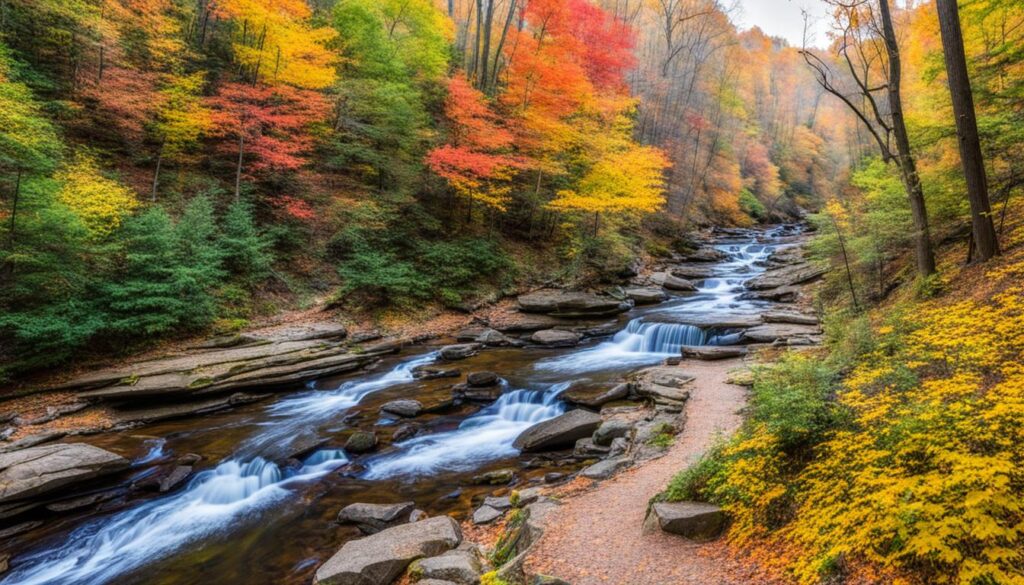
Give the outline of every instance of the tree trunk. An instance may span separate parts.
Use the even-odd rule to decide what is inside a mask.
[[[151,202],[156,202],[157,200],[158,184],[162,161],[164,145],[161,145],[157,160],[153,179],[151,197]]]
[[[984,262],[1000,253],[991,213],[986,174],[979,138],[973,97],[968,73],[956,0],[937,0],[936,4],[943,44],[949,88],[956,122],[960,155],[965,177],[972,218],[972,228],[978,261]]]
[[[900,90],[901,76],[901,67],[899,50],[890,12],[888,0],[879,0],[883,32],[889,63],[888,96],[892,122],[892,128],[898,154],[898,161],[904,186],[908,197],[915,229],[915,242],[918,271],[921,276],[929,276],[935,272],[935,261],[931,245],[927,213],[922,187],[911,148],[903,114]]]
[[[22,171],[19,169],[17,173],[15,189],[13,194],[11,215],[9,220],[8,241],[8,250],[13,253],[16,241],[16,222],[20,192],[20,186],[22,175]]]
[[[237,203],[240,199],[240,186],[244,153],[244,132],[240,132],[239,139],[239,151],[236,171],[234,195],[234,201]]]
[[[838,241],[844,262],[848,284],[855,310],[860,313],[859,304],[856,293],[855,286],[850,265],[844,238],[839,225],[835,218],[830,216],[835,230],[836,230]]]
[[[494,6],[495,0],[486,0],[486,12],[484,16],[483,37],[483,46],[481,56],[481,63],[480,74],[478,80],[478,88],[482,91],[486,91],[490,77],[489,72],[492,30]]]
[[[482,15],[483,7],[482,0],[476,0],[476,13],[475,17],[476,25],[472,54],[472,58],[469,70],[469,75],[472,80],[478,73],[482,35]]]
[[[517,0],[510,0],[509,9],[496,50],[492,74],[491,86],[492,90],[497,87],[499,74],[499,66],[501,55],[515,12],[517,4]]]

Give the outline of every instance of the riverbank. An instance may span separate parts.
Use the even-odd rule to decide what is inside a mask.
[[[628,287],[601,293],[546,290],[518,297],[519,310],[494,312],[444,338],[398,349],[399,343],[338,329],[295,330],[289,339],[262,337],[218,341],[196,353],[134,364],[132,370],[92,374],[64,390],[90,404],[85,410],[56,417],[54,424],[102,407],[117,412],[162,409],[163,416],[75,438],[45,437],[41,446],[87,444],[109,453],[116,465],[99,475],[80,467],[65,470],[81,480],[55,492],[2,501],[19,533],[0,547],[13,553],[16,576],[38,566],[69,584],[80,577],[57,569],[70,559],[103,559],[109,576],[156,570],[175,572],[197,547],[211,560],[203,574],[227,578],[242,567],[258,561],[275,583],[302,583],[339,543],[353,540],[352,528],[334,524],[338,510],[350,504],[410,501],[431,516],[449,514],[488,523],[513,514],[501,499],[536,485],[555,490],[578,476],[601,481],[664,454],[681,428],[694,381],[677,363],[682,352],[707,360],[815,342],[819,331],[799,300],[806,295],[781,279],[812,280],[818,275],[801,260],[798,232],[775,231],[723,233],[693,258],[680,258],[635,277]],[[100,537],[106,542],[146,542],[141,558],[124,558],[93,548]],[[247,534],[258,517],[262,526],[258,538],[240,547],[213,533]],[[215,400],[210,409],[183,412],[174,408]],[[317,368],[326,365],[360,370],[324,374]],[[555,427],[564,416],[577,419],[571,428]],[[766,301],[766,292],[785,301]]]

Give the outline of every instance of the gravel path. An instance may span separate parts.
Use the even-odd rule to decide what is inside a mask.
[[[644,535],[641,529],[649,499],[662,490],[673,475],[697,459],[713,442],[717,435],[733,433],[741,422],[740,412],[746,401],[746,389],[725,383],[727,372],[741,365],[740,359],[714,362],[684,361],[680,369],[696,376],[687,407],[687,420],[682,433],[666,455],[623,473],[592,490],[571,499],[548,516],[544,535],[534,547],[526,566],[528,574],[544,574],[556,576],[576,585],[727,585],[777,583],[749,562],[733,559],[724,543],[697,544],[660,531]]]

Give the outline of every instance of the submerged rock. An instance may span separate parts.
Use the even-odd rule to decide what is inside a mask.
[[[31,447],[7,453],[0,454],[0,504],[34,497],[125,469],[130,465],[128,460],[118,455],[97,447],[83,443],[64,443]]]
[[[409,418],[417,416],[423,409],[423,405],[419,401],[408,399],[401,399],[387,402],[380,407],[381,412]]]
[[[473,483],[477,484],[498,485],[508,484],[516,477],[516,470],[511,468],[501,468],[503,469],[493,470],[477,475],[472,478]]]
[[[363,534],[373,534],[394,526],[405,523],[410,521],[410,515],[415,509],[415,502],[410,501],[392,504],[353,503],[342,509],[338,514],[337,521],[342,524],[355,524]]]
[[[696,502],[657,502],[651,507],[645,527],[646,531],[657,527],[663,531],[680,535],[693,540],[703,541],[715,539],[721,534],[727,524],[727,516],[719,507],[711,504]]]
[[[377,445],[377,437],[375,433],[367,431],[356,431],[348,438],[344,446],[345,451],[358,454],[365,453],[373,450]]]
[[[441,359],[452,361],[464,359],[476,355],[481,348],[481,345],[477,343],[469,343],[465,344],[460,344],[445,346],[439,352]]]
[[[487,371],[469,373],[467,377],[467,384],[471,387],[478,388],[492,386],[498,383],[499,379],[496,373]]]
[[[463,539],[457,522],[447,516],[440,516],[418,522],[392,527],[367,537],[348,542],[317,570],[314,581],[315,585],[389,585],[416,559],[439,555],[458,546]]]
[[[573,446],[577,440],[588,437],[601,425],[602,419],[599,415],[585,410],[575,409],[549,420],[537,424],[529,428],[517,437],[513,444],[516,449],[525,452],[551,450]]]

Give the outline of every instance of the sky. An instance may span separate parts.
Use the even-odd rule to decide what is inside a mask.
[[[757,26],[771,36],[779,36],[784,38],[793,46],[798,47],[802,46],[804,23],[801,11],[805,9],[811,16],[810,32],[813,36],[808,45],[820,47],[827,45],[826,33],[828,29],[825,3],[819,0],[737,0],[741,11],[733,17],[740,28],[745,29]]]

